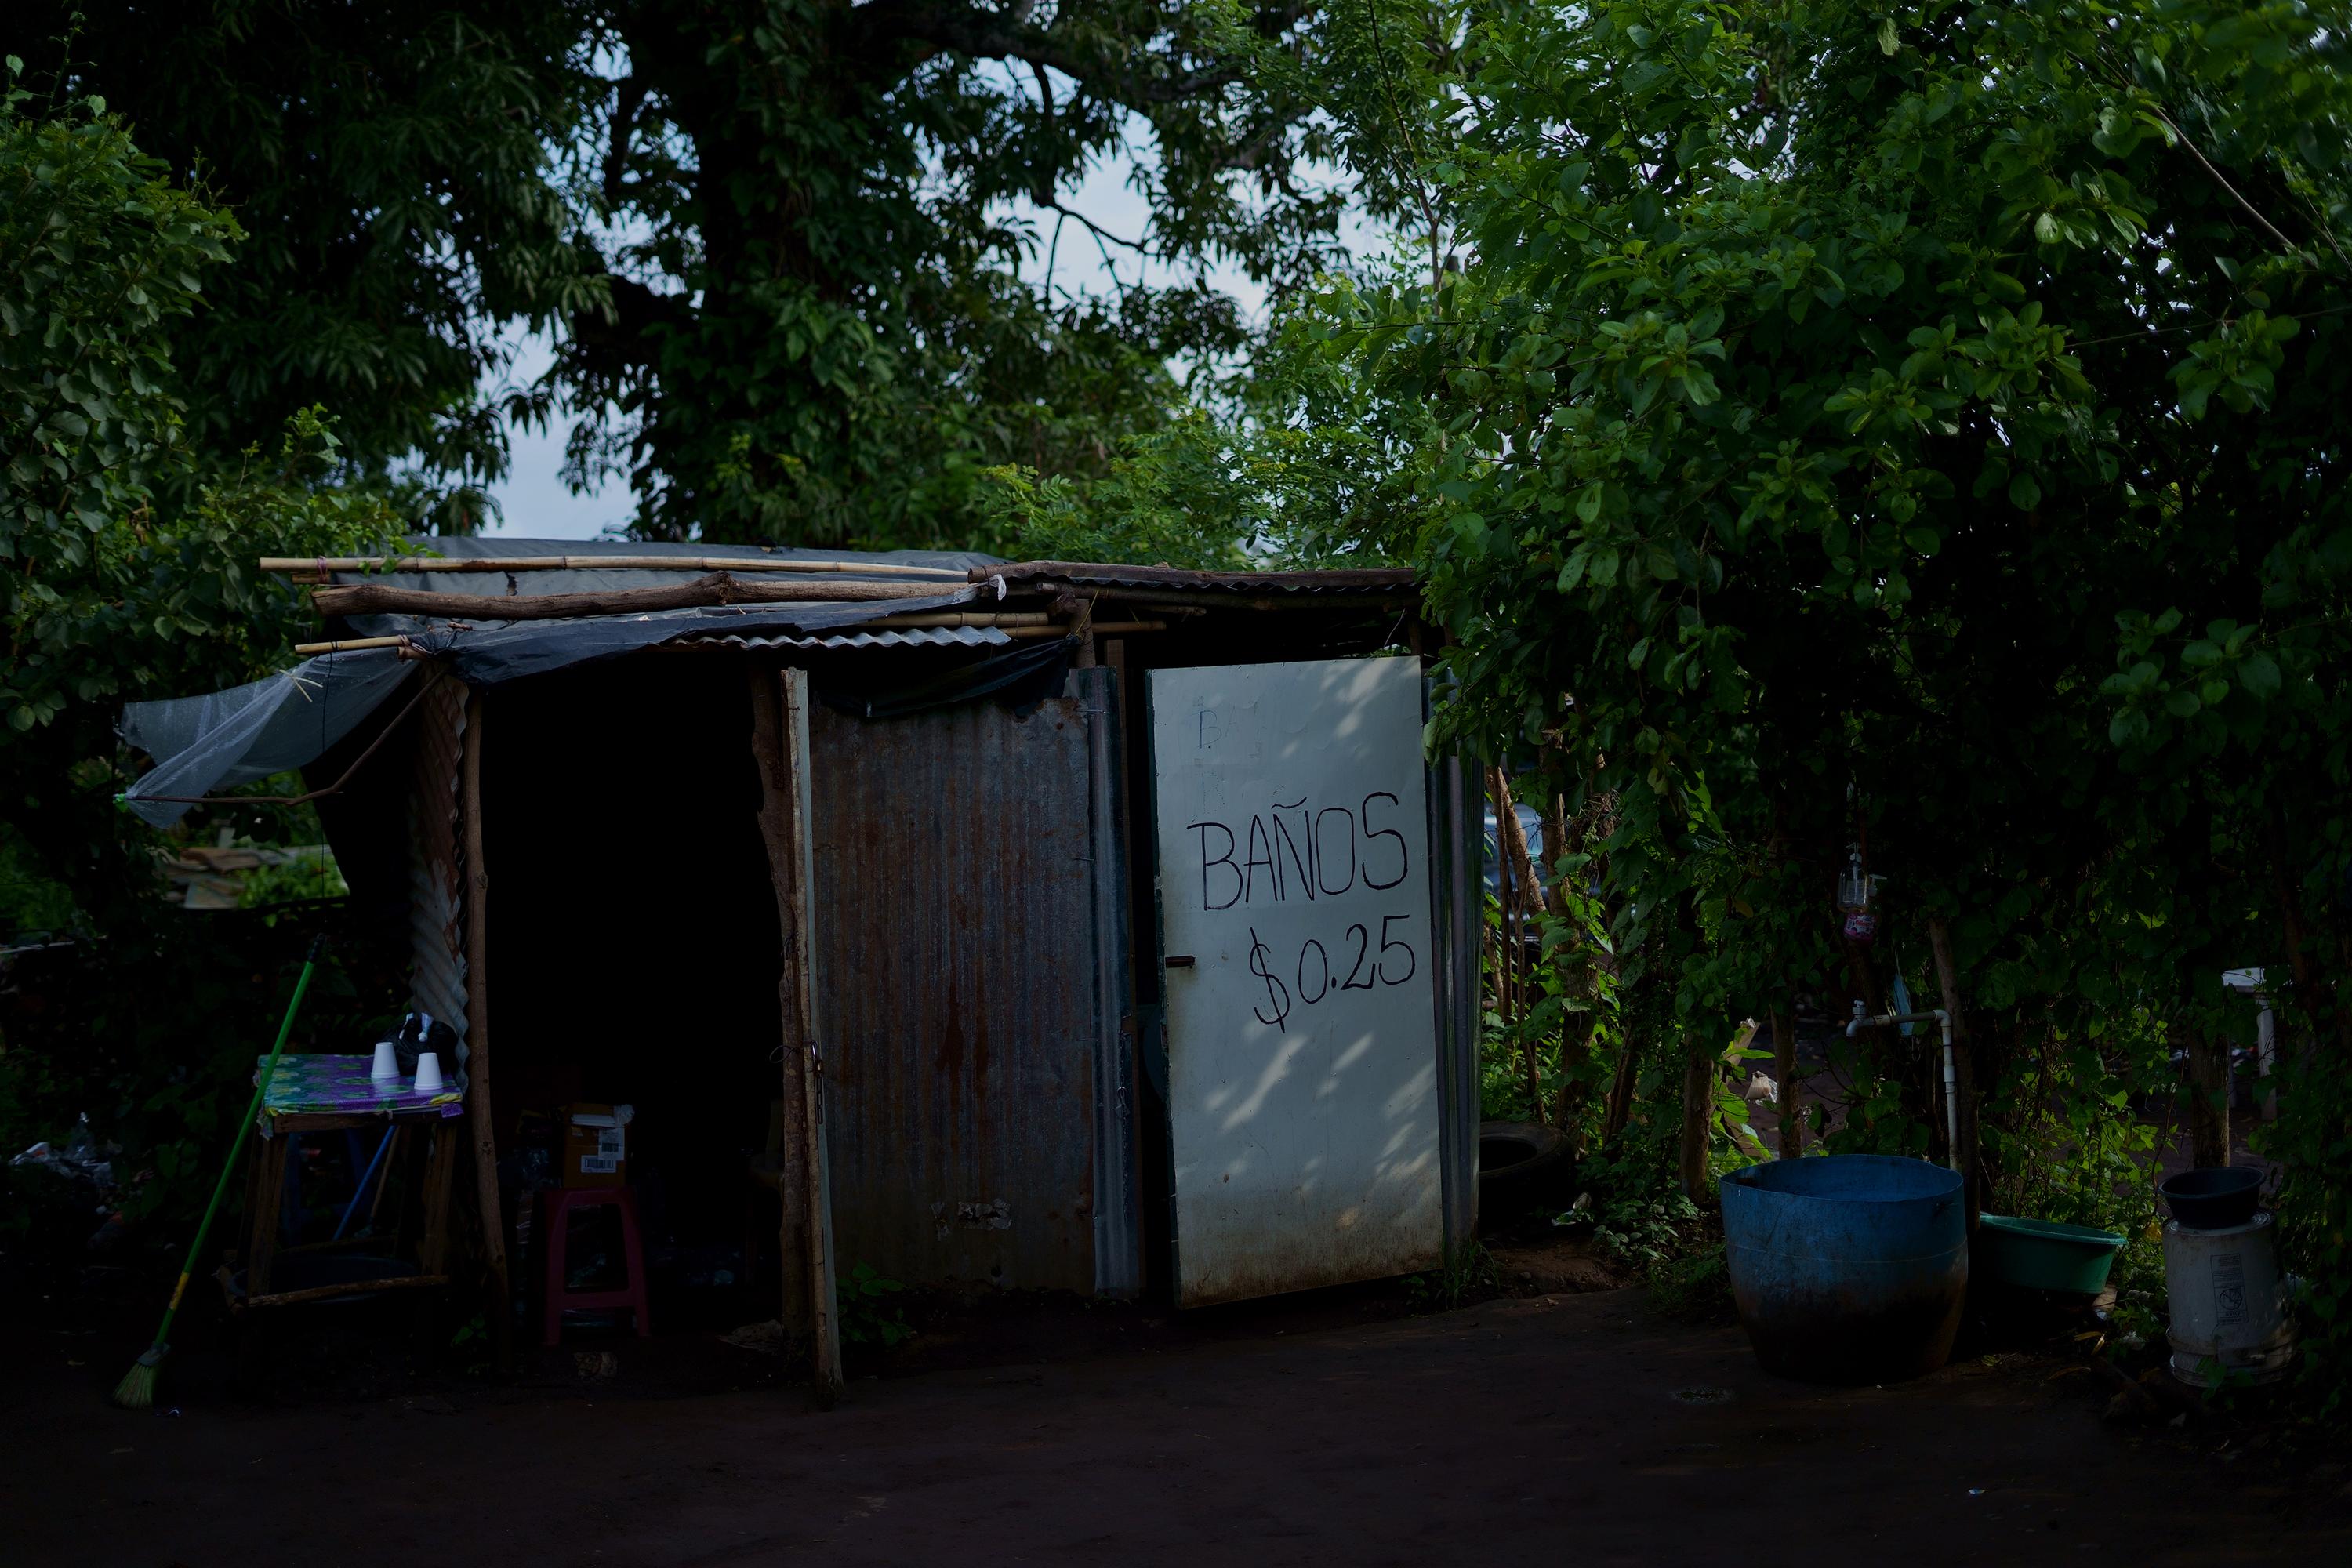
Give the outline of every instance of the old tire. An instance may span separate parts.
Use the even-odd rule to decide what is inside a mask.
[[[1482,1225],[1491,1225],[1526,1212],[1540,1202],[1557,1200],[1557,1189],[1569,1173],[1567,1139],[1558,1130],[1531,1123],[1486,1121],[1480,1124],[1478,1180],[1479,1213]]]

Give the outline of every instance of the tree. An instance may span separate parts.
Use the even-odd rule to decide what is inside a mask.
[[[561,374],[577,396],[610,415],[574,441],[581,469],[630,468],[641,496],[640,529],[666,536],[950,542],[972,531],[971,487],[982,466],[1018,461],[1049,475],[1101,471],[1121,436],[1157,429],[1179,403],[1168,356],[1217,357],[1243,342],[1233,302],[1201,284],[1124,289],[1116,302],[1044,299],[1013,275],[1021,253],[1085,245],[1115,265],[1233,257],[1261,280],[1298,280],[1328,248],[1340,197],[1294,174],[1331,148],[1305,89],[1318,42],[1305,6],[1151,0],[1051,9],[905,1],[770,0],[686,14],[664,5],[614,7],[608,19],[627,64],[606,110],[599,214],[617,230],[646,237],[611,254],[612,311],[578,313]],[[1130,151],[1153,217],[1142,234],[1113,234],[1078,215],[1063,199],[1092,163]]]
[[[463,532],[480,521],[480,487],[507,470],[502,416],[544,416],[551,389],[512,385],[502,330],[544,327],[604,299],[593,252],[583,247],[563,153],[580,131],[593,86],[587,16],[576,6],[483,0],[445,5],[323,5],[297,0],[171,5],[37,5],[13,12],[14,47],[31,59],[31,78],[104,96],[132,120],[142,150],[236,217],[245,239],[210,278],[206,310],[169,319],[163,331],[200,454],[273,449],[289,410],[322,404],[338,411],[340,476],[401,489],[403,504],[436,524]]]
[[[335,466],[335,433],[316,409],[297,409],[268,451],[208,452],[194,434],[169,347],[172,327],[198,310],[204,278],[219,271],[242,236],[236,225],[135,147],[124,124],[95,96],[44,106],[18,83],[23,64],[12,56],[0,115],[0,600],[9,648],[0,679],[0,780],[13,858],[70,887],[85,911],[152,898],[153,871],[143,837],[122,829],[110,804],[118,705],[131,696],[234,685],[274,666],[310,616],[295,594],[254,571],[254,556],[273,549],[333,553],[384,536],[393,520],[369,498],[320,488],[320,476]]]
[[[93,7],[77,32],[61,4],[44,26],[79,88],[135,106],[145,144],[205,179],[254,236],[207,314],[174,328],[175,357],[228,447],[255,440],[287,405],[320,401],[338,408],[350,467],[379,480],[414,470],[445,489],[498,478],[505,461],[499,416],[574,405],[587,415],[571,451],[576,477],[629,476],[646,536],[889,543],[963,542],[981,525],[973,490],[982,467],[1019,462],[1049,476],[1102,473],[1122,437],[1160,429],[1183,401],[1169,356],[1211,363],[1245,341],[1234,303],[1197,277],[1217,257],[1287,289],[1329,258],[1344,193],[1311,174],[1339,144],[1315,86],[1354,36],[1306,5],[1137,0],[1078,6],[834,0],[588,0],[335,6],[273,0],[173,8]],[[1066,198],[1094,164],[1129,153],[1153,216],[1142,233],[1112,233],[1073,211]],[[1017,277],[1021,258],[1084,246],[1125,268],[1116,300],[1047,298]],[[486,396],[509,368],[499,332],[516,326],[555,331],[562,349],[551,378]],[[1162,289],[1136,282],[1143,258],[1196,274]],[[436,492],[441,524],[468,526],[469,496]]]
[[[1559,785],[1615,813],[1601,858],[1633,984],[1662,963],[1702,1050],[1832,968],[1865,994],[1900,973],[1934,996],[1931,937],[1948,935],[1985,1120],[1978,1192],[2122,1218],[2137,1125],[2113,1114],[2127,1090],[2171,1089],[2166,1052],[2187,1034],[2246,1026],[2218,976],[2240,963],[2292,968],[2309,1043],[2272,1145],[2290,1158],[2289,1218],[2333,1322],[2352,1293],[2343,1052],[2352,1046],[2346,930],[2345,588],[2352,553],[2341,498],[2346,361],[2334,352],[2352,302],[2345,141],[2352,112],[2343,7],[2149,0],[1724,5],[1641,0],[1572,10],[1514,9],[1482,16],[1440,96],[1452,139],[1421,156],[1461,226],[1461,275],[1343,300],[1320,330],[1397,407],[1425,406],[1438,516],[1420,542],[1433,603],[1455,639],[1450,733],[1550,759]],[[1844,1146],[1942,1151],[1925,1051],[1891,1037],[1874,1047]],[[1875,950],[1844,945],[1826,894],[1852,843],[1889,882]]]

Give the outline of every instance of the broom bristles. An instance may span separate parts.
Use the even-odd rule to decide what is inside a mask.
[[[157,1373],[169,1346],[158,1343],[142,1354],[115,1389],[112,1398],[114,1404],[125,1409],[142,1410],[152,1408]]]

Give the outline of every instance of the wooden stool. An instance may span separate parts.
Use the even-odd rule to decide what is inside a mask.
[[[559,1188],[540,1193],[540,1230],[545,1260],[544,1345],[554,1346],[561,1342],[563,1312],[568,1310],[632,1309],[636,1335],[649,1337],[650,1325],[641,1239],[633,1191],[625,1186],[597,1188]],[[569,1216],[573,1210],[612,1205],[618,1209],[628,1282],[618,1289],[575,1292],[566,1289],[568,1275]]]

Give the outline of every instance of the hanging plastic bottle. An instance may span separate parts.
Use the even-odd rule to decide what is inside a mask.
[[[1876,921],[1869,908],[1873,879],[1865,870],[1860,845],[1850,846],[1848,865],[1838,880],[1837,905],[1845,914],[1843,934],[1849,942],[1868,946],[1874,939]]]
[[[1867,910],[1870,900],[1870,879],[1865,872],[1859,845],[1850,845],[1848,866],[1839,878],[1836,900],[1837,908],[1849,914]]]

